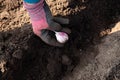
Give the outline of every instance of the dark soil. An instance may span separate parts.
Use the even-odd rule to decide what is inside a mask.
[[[5,31],[1,31],[0,34],[0,60],[6,62],[4,66],[5,71],[4,73],[0,72],[0,80],[61,80],[63,76],[68,73],[71,73],[78,64],[81,59],[82,57],[83,59],[84,54],[80,54],[86,52],[90,47],[100,43],[101,41],[101,37],[102,37],[108,34],[113,26],[110,26],[111,24],[114,25],[118,20],[119,22],[120,10],[120,0],[88,0],[84,2],[81,2],[81,0],[73,0],[73,4],[70,4],[69,8],[73,9],[75,5],[78,6],[83,6],[87,7],[83,10],[78,11],[80,12],[71,12],[71,14],[65,16],[59,15],[58,16],[66,17],[70,19],[70,24],[66,25],[61,25],[65,27],[67,27],[66,26],[70,28],[72,32],[69,36],[71,36],[70,37],[69,41],[65,44],[65,46],[61,48],[57,47],[50,46],[41,41],[38,37],[34,35],[31,29],[31,25],[27,24],[26,24],[20,28],[16,28],[12,30]],[[114,68],[108,77],[106,75],[106,80],[115,80],[116,76],[119,80],[120,78],[119,72],[120,68],[119,65]],[[101,34],[102,31],[105,31],[105,34]],[[87,54],[88,56],[91,54]]]
[[[108,77],[107,76],[106,80],[119,80],[120,78],[120,64],[119,64],[114,67],[113,68],[110,73]]]

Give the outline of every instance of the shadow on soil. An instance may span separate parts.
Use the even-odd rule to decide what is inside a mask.
[[[86,9],[82,11],[75,15],[71,15],[67,16],[70,20],[70,24],[68,25],[62,25],[64,26],[68,26],[72,31],[71,36],[70,34],[70,39],[65,45],[63,48],[53,47],[46,44],[41,41],[37,36],[33,35],[33,34],[30,28],[29,30],[30,25],[26,25],[20,28],[5,32],[0,32],[0,59],[3,60],[7,61],[7,63],[5,66],[8,70],[3,74],[1,74],[1,80],[11,80],[9,79],[16,80],[61,80],[62,76],[63,76],[68,73],[72,72],[72,71],[77,65],[78,64],[83,52],[87,51],[90,47],[91,46],[96,44],[100,42],[100,37],[101,39],[100,33],[101,31],[110,30],[115,25],[111,26],[109,25],[113,24],[118,21],[118,15],[120,15],[120,9],[119,0],[114,0],[116,1],[111,0],[107,1],[108,0],[97,1],[99,0],[90,0],[92,1],[88,1],[82,5],[86,5]],[[98,54],[93,54],[94,56]],[[27,26],[28,28],[25,27]]]

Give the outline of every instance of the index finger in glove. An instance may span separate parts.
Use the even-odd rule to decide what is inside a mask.
[[[63,28],[62,27],[61,32],[66,32],[64,33],[70,34],[71,32],[72,31],[68,28]]]
[[[51,24],[50,24],[48,29],[52,31],[56,31],[61,32],[62,31],[69,34],[71,33],[71,30],[70,29],[61,27],[61,25],[56,22],[52,21]]]
[[[59,23],[62,24],[69,24],[69,19],[60,17],[53,17],[53,19],[54,21]]]
[[[70,34],[71,32],[72,31],[68,28],[65,28],[61,27],[61,25],[56,22],[52,21],[51,24],[50,24],[48,29],[54,31],[62,32],[60,31]]]

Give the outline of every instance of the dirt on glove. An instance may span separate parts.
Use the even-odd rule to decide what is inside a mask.
[[[72,33],[68,36],[70,37],[68,42],[67,42],[63,48],[56,47],[50,46],[41,41],[40,38],[34,35],[31,28],[31,24],[29,20],[29,16],[26,11],[23,7],[22,2],[22,0],[16,1],[17,2],[6,0],[0,0],[0,71],[0,80],[119,80],[120,78],[119,71],[120,73],[120,53],[119,55],[120,49],[119,50],[120,40],[120,31],[119,33],[120,27],[120,1],[118,0],[82,0],[46,0],[53,14],[53,16],[58,16],[68,18],[70,19],[70,23],[67,25],[62,25],[63,27],[67,27],[71,29]]]

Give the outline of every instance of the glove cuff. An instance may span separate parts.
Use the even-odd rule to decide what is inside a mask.
[[[24,1],[23,2],[24,7],[25,7],[28,12],[30,16],[31,21],[32,20],[35,20],[36,21],[41,19],[43,15],[44,17],[45,15],[44,11],[43,13],[44,0],[40,0],[38,3],[32,4],[28,3]]]

